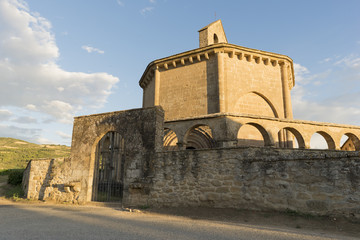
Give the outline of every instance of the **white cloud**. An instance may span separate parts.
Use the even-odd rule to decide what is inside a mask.
[[[146,7],[142,9],[141,8],[140,13],[143,15],[145,15],[150,12],[154,10],[154,7]]]
[[[36,109],[37,111],[37,107],[35,105],[31,104],[27,104],[25,107],[26,109],[35,111]]]
[[[331,61],[333,59],[331,58],[326,58],[322,60],[321,59],[320,63],[327,63]]]
[[[1,136],[4,136],[19,139],[31,142],[38,142],[37,139],[41,137],[40,136],[42,130],[41,129],[31,128],[22,128],[14,126],[2,125],[0,125],[0,130]]]
[[[36,138],[30,141],[37,144],[55,144],[54,142],[46,138],[42,137],[37,137],[39,138]]]
[[[360,101],[359,78],[353,77],[356,75],[346,75],[350,72],[360,72],[360,67],[357,66],[357,57],[347,57],[342,59],[337,63],[335,69],[332,64],[329,69],[317,74],[312,74],[306,67],[299,64],[294,64],[295,76],[297,80],[296,84],[291,93],[293,110],[295,119],[343,124],[360,125]],[[327,146],[325,141],[320,135],[314,135],[311,142],[311,148],[326,148]],[[318,79],[326,79],[326,87],[322,86],[318,87],[319,83]],[[347,81],[353,81],[349,85]],[[356,81],[358,85],[355,85]]]
[[[82,46],[82,49],[86,50],[88,53],[92,53],[95,52],[100,54],[104,54],[104,51],[90,46],[84,46],[86,45]]]
[[[8,111],[10,110],[4,109],[0,109],[0,121],[5,121],[9,120],[12,115],[13,115],[12,112]]]
[[[342,69],[336,71],[331,69],[319,74],[310,74],[306,67],[302,66],[299,64],[294,64],[295,78],[302,80],[297,82],[292,91],[292,103],[295,118],[300,119],[327,122],[349,124],[360,124],[360,104],[358,104],[360,97],[358,93],[350,93],[340,89],[340,86],[345,85],[342,79],[337,79],[337,81],[330,81],[330,77],[340,75],[339,72],[348,71],[348,68]],[[337,92],[337,95],[329,94],[329,96],[318,99],[314,99],[314,86],[319,86],[319,83],[316,79],[328,77],[329,83],[334,85],[326,91],[331,90]],[[346,64],[347,67],[353,66],[350,64]],[[326,96],[326,92],[320,93]],[[329,74],[331,71],[332,75]]]
[[[42,110],[43,109],[48,113],[58,119],[59,119],[59,121],[63,123],[67,123],[72,124],[73,116],[75,112],[75,110],[72,105],[66,102],[61,101],[57,100],[52,100],[54,101],[47,102],[42,106]]]
[[[124,5],[123,1],[117,0],[118,5],[120,6],[124,6]]]
[[[57,131],[56,134],[57,134],[64,139],[71,139],[72,136],[63,132],[59,131]]]
[[[97,73],[69,72],[61,68],[57,63],[60,53],[55,41],[55,37],[51,31],[51,23],[36,13],[31,13],[25,2],[20,0],[0,0],[0,53],[0,82],[1,86],[0,91],[0,107],[16,107],[44,113],[48,116],[62,123],[71,123],[73,115],[80,109],[85,108],[101,107],[106,101],[114,85],[118,82],[118,78],[106,73]],[[101,53],[101,50],[93,48],[92,51]]]
[[[334,63],[334,65],[344,65],[351,68],[360,68],[360,57],[357,56],[353,54],[350,55],[345,57]]]
[[[150,3],[155,4],[156,2],[156,0],[149,0]]]
[[[25,116],[21,116],[19,117],[18,117],[14,119],[11,120],[14,122],[15,122],[23,124],[36,123],[38,122],[37,119],[33,118],[34,117]]]
[[[294,68],[294,72],[296,79],[297,82],[300,82],[304,80],[305,76],[305,75],[309,74],[309,70],[305,67],[299,64],[295,63],[293,64]]]

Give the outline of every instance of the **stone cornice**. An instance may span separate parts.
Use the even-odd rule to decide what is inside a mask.
[[[199,48],[153,61],[149,63],[142,76],[138,84],[144,89],[152,79],[154,72],[154,68],[159,68],[167,70],[170,67],[184,66],[187,63],[191,64],[195,61],[200,62],[198,61],[207,60],[211,54],[222,53],[228,53],[230,58],[237,57],[239,60],[254,61],[259,64],[271,65],[276,66],[281,63],[288,62],[290,63],[292,75],[291,78],[291,87],[295,85],[295,79],[294,75],[293,62],[291,58],[285,55],[258,50],[239,46],[233,44],[223,43],[215,44],[203,48]]]

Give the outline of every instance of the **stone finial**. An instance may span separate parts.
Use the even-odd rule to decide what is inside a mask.
[[[205,47],[213,44],[220,43],[227,43],[227,39],[223,28],[221,20],[218,20],[214,22],[199,30],[199,47]]]

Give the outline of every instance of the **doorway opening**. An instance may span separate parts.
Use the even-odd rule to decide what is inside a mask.
[[[109,202],[121,202],[123,195],[124,164],[123,158],[124,154],[124,140],[119,133],[115,132],[107,132],[104,136],[99,142],[96,149],[95,156],[95,162],[93,184],[92,201]]]

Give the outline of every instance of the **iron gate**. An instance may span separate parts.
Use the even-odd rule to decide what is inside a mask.
[[[120,134],[116,132],[108,132],[99,142],[96,149],[95,158],[94,176],[93,181],[92,201],[109,202],[121,202],[123,195],[123,180],[124,170],[123,172],[124,164],[123,158],[124,148],[124,141]]]

